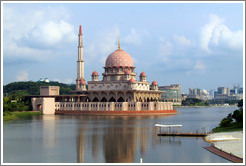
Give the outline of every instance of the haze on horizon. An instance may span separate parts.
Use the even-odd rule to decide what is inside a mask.
[[[16,81],[37,81],[41,78],[47,78],[52,81],[58,81],[64,83],[75,83],[76,75],[77,45],[79,25],[82,25],[84,47],[85,77],[86,81],[91,80],[91,74],[95,69],[99,74],[99,79],[102,79],[103,68],[108,55],[117,49],[119,34],[121,39],[121,48],[133,57],[137,75],[144,71],[147,75],[147,81],[151,82],[155,80],[161,86],[173,84],[180,84],[183,92],[188,92],[188,88],[197,88],[209,90],[214,89],[220,86],[231,87],[238,83],[243,87],[243,42],[244,38],[243,27],[243,3],[3,3],[3,13],[3,39],[3,85]]]

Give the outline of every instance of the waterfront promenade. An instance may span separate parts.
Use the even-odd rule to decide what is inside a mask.
[[[229,154],[231,154],[238,157],[243,159],[243,146],[244,148],[243,141],[243,133],[242,131],[238,131],[236,132],[226,132],[216,133],[210,134],[205,137],[205,141],[206,141],[213,144],[212,145],[218,149],[219,149]]]

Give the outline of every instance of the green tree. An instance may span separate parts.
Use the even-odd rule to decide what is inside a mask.
[[[233,120],[231,118],[225,117],[227,118],[223,118],[220,123],[219,125],[222,127],[228,127]]]
[[[237,110],[235,110],[232,115],[232,118],[235,119],[236,122],[243,122],[243,110],[241,109]]]
[[[238,107],[241,108],[243,108],[243,99],[241,99],[238,103]]]

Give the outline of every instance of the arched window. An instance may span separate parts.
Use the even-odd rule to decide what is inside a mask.
[[[123,72],[123,67],[119,67],[119,72]]]

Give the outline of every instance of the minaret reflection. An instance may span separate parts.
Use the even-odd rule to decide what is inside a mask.
[[[77,144],[78,142],[77,147],[77,153],[78,151],[77,156],[78,163],[83,163],[84,161],[84,154],[85,138],[85,128],[81,128],[79,133],[77,137]]]
[[[147,152],[149,151],[148,148],[154,149],[159,146],[157,145],[174,144],[178,147],[181,143],[180,138],[167,137],[163,137],[157,136],[158,131],[156,129],[153,124],[155,117],[149,117],[113,116],[88,116],[80,118],[82,126],[79,126],[77,140],[78,163],[86,162],[90,162],[121,163],[132,163],[139,162],[140,157],[144,158]],[[85,155],[88,157],[85,162]],[[86,149],[86,147],[89,148],[91,149]],[[104,159],[102,158],[104,155]]]
[[[111,127],[107,127],[105,132],[103,136],[103,147],[105,159],[105,162],[110,163],[116,163],[114,162],[123,163],[130,163],[134,162],[135,154],[136,150],[135,141],[136,134],[135,130],[134,121],[129,118],[118,117],[118,118],[111,119],[109,122],[109,126],[113,126]]]

